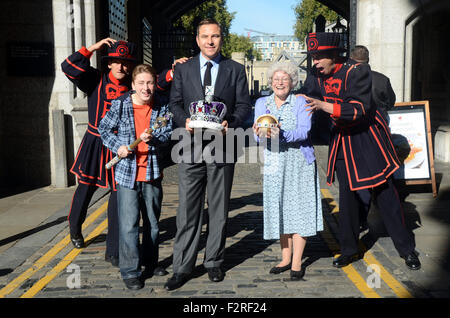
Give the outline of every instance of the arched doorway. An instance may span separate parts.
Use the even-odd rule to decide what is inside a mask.
[[[450,33],[450,4],[445,8],[438,4],[439,1],[434,1],[435,5],[427,8],[419,8],[418,11],[422,13],[418,20],[413,27],[412,42],[411,100],[430,100],[430,114],[432,125],[434,129],[441,125],[450,125],[450,64],[448,60],[450,49],[450,44],[447,39]]]
[[[410,27],[411,31],[411,52],[405,52],[411,56],[410,100],[428,100],[430,103],[430,108],[431,130],[432,134],[435,158],[446,162],[450,161],[450,65],[448,62],[448,55],[450,51],[450,43],[446,40],[450,32],[450,3],[441,1],[431,1],[426,5],[418,8],[409,20],[411,24],[406,28]]]

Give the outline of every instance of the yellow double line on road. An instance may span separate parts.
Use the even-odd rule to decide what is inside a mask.
[[[399,298],[413,298],[410,292],[388,272],[374,256],[370,251],[365,251],[363,259],[367,265],[377,265],[380,270],[380,277],[392,290]],[[340,268],[346,273],[348,277],[363,294],[365,297],[374,298],[381,298],[373,289],[369,287],[367,283],[359,273],[354,268],[351,264],[350,265]],[[331,213],[337,213],[339,209],[338,205],[328,189],[321,189],[322,197],[329,200],[328,204],[331,206],[335,205]],[[329,238],[324,238],[330,248],[334,248],[336,243]]]
[[[37,282],[25,293],[20,298],[32,298],[41,290],[73,261],[82,251],[82,249],[74,249],[66,255],[63,259],[42,278]],[[93,239],[102,233],[107,227],[107,218],[101,224],[94,229],[86,239],[87,242]]]
[[[11,293],[23,284],[28,279],[47,264],[64,248],[70,243],[70,234],[69,234],[35,262],[32,266],[23,273],[17,277],[0,290],[0,299]],[[92,213],[85,221],[83,225],[83,230],[87,228],[91,224],[106,211],[108,203],[106,201],[102,206]],[[26,293],[22,296],[32,297],[40,290],[49,282],[48,277],[52,271],[39,281]],[[107,218],[87,237],[86,241],[88,241],[101,233],[107,227]],[[65,261],[72,260],[83,250],[79,249],[74,249],[57,265],[58,269],[61,268],[59,271],[65,268],[61,264]],[[39,284],[41,286],[39,290],[35,286]],[[48,282],[43,284],[46,280]],[[69,261],[66,266],[70,263]]]
[[[59,242],[51,249],[34,263],[31,267],[0,290],[0,298],[3,298],[21,286],[24,282],[50,262],[60,251],[70,243],[70,235],[68,235]],[[54,267],[43,277],[21,296],[21,298],[29,298],[33,297],[49,283],[75,259],[82,251],[82,249],[73,249]],[[411,298],[413,297],[405,287],[393,277],[369,251],[366,251],[363,260],[369,265],[377,265],[380,270],[380,277],[393,291],[399,298]],[[379,298],[381,297],[374,289],[369,287],[365,279],[354,268],[351,264],[341,268],[352,282],[365,297],[372,298]],[[102,206],[92,213],[86,220],[83,225],[83,230],[91,224],[107,210],[107,201]],[[322,236],[331,250],[338,250],[337,242],[332,238],[331,231],[325,221],[325,232]],[[102,233],[107,227],[107,219],[104,219],[89,235],[86,239],[86,243]],[[332,213],[337,213],[339,210],[338,206],[328,189],[321,189],[323,198],[328,199],[328,205],[333,208]]]

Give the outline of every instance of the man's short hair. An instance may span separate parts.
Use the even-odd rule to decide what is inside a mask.
[[[364,46],[360,45],[356,45],[353,49],[350,54],[350,58],[358,62],[368,63],[369,61],[369,53],[368,49]]]
[[[218,26],[220,30],[221,35],[222,37],[222,28],[220,24],[214,19],[210,18],[206,18],[208,19],[202,19],[204,20],[200,21],[197,27],[197,34],[196,34],[198,37],[200,27],[203,25],[214,24]]]
[[[155,81],[156,83],[157,77],[157,73],[155,69],[149,65],[145,64],[138,64],[134,69],[132,73],[132,81],[134,82],[137,75],[143,73],[148,73],[152,75],[152,77]]]

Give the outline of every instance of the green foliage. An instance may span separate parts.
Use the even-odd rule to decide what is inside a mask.
[[[261,58],[260,54],[253,47],[252,43],[247,37],[228,32],[236,13],[234,12],[229,12],[226,5],[226,0],[211,0],[202,3],[182,16],[174,24],[174,26],[182,27],[189,33],[196,35],[196,24],[200,21],[207,18],[213,18],[221,25],[223,36],[224,36],[223,41],[222,54],[227,57],[231,57],[231,52],[245,52],[247,57],[253,56]],[[184,54],[176,54],[181,56]]]
[[[257,60],[261,60],[261,55],[253,46],[253,44],[248,37],[238,35],[234,33],[230,33],[223,45],[222,49],[222,53],[224,56],[231,57],[231,52],[245,52],[245,56],[249,59],[255,56]]]
[[[226,4],[226,0],[210,0],[203,3],[188,12],[182,16],[174,24],[174,26],[181,26],[187,31],[192,34],[196,35],[196,23],[204,19],[209,18],[215,19],[221,26],[224,37],[228,36],[232,21],[236,13],[234,12],[230,13],[227,8]]]
[[[323,15],[328,22],[333,22],[337,20],[338,14],[334,11],[315,0],[301,0],[301,2],[295,7],[296,21],[294,28],[295,35],[300,41],[304,40],[308,33],[312,31],[315,19],[320,15]]]

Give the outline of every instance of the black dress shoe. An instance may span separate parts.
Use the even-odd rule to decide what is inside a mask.
[[[305,273],[305,268],[303,267],[299,270],[301,271],[297,271],[291,270],[290,275],[291,282],[292,281],[296,281],[300,280],[304,277]]]
[[[208,275],[209,279],[213,282],[219,282],[223,280],[225,275],[224,274],[220,267],[215,267],[211,268],[207,268]]]
[[[119,267],[119,258],[111,255],[105,255],[105,261],[109,262],[115,267]]]
[[[168,274],[170,274],[162,267],[156,267],[153,271],[153,275],[160,276],[164,276]]]
[[[84,239],[82,235],[80,234],[74,235],[70,234],[70,238],[72,243],[75,248],[80,249],[85,247]]]
[[[291,264],[288,264],[288,265],[280,267],[274,266],[276,267],[274,267],[270,270],[270,274],[279,274],[290,269],[291,268]]]
[[[353,254],[355,255],[341,255],[337,258],[333,260],[333,266],[339,268],[346,266],[355,261],[359,259],[359,255],[357,254]]]
[[[412,252],[405,257],[404,256],[405,262],[405,263],[409,269],[414,270],[418,270],[421,268],[421,264],[417,255],[415,252]]]
[[[367,221],[361,221],[360,224],[360,233],[365,231],[369,229],[369,225]]]
[[[169,291],[179,288],[184,285],[187,281],[189,276],[188,274],[180,273],[175,273],[166,283],[164,286],[165,289]]]
[[[135,278],[123,279],[123,280],[127,288],[131,290],[138,290],[143,288],[144,287],[144,283],[142,281],[139,277],[133,277]]]

